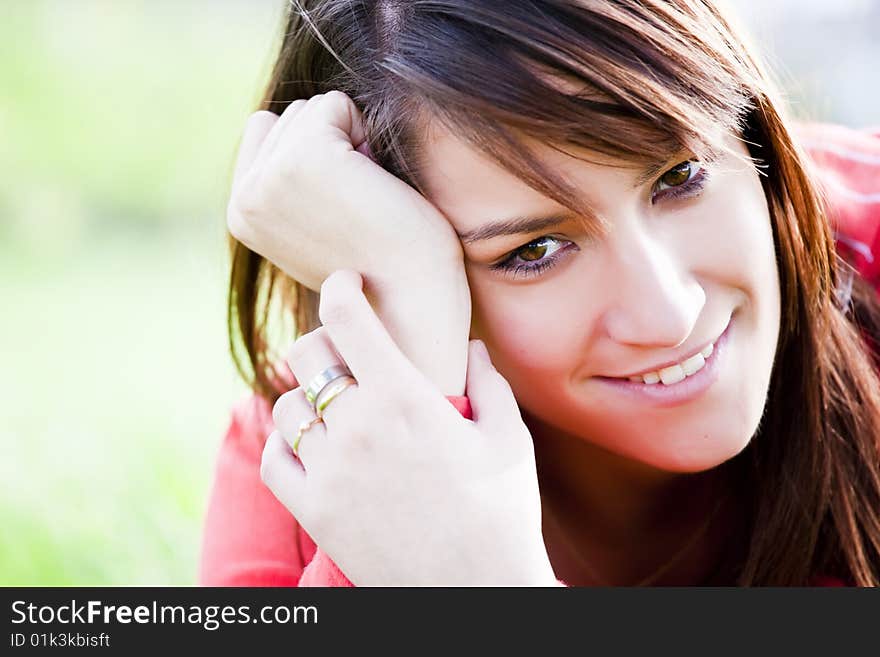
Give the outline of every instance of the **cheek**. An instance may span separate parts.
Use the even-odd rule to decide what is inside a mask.
[[[738,289],[749,297],[765,285],[768,273],[775,270],[775,253],[766,202],[758,182],[757,193],[747,180],[715,189],[705,203],[697,204],[683,216],[676,229],[674,241],[688,246],[681,253],[687,260],[691,275],[708,283]]]
[[[778,266],[769,209],[759,179],[754,172],[739,173],[736,183],[728,186],[718,199],[713,214],[718,219],[713,222],[716,233],[711,251],[719,277],[726,276],[728,284],[738,289],[746,299],[743,320],[752,332],[753,376],[749,379],[759,390],[765,386],[775,351],[780,319],[780,296]]]
[[[705,214],[714,217],[713,221],[704,223],[704,233],[698,243],[714,246],[710,250],[714,261],[723,265],[723,269],[734,272],[746,273],[749,285],[755,288],[752,292],[765,293],[777,286],[776,260],[773,236],[767,202],[757,174],[753,171],[744,171],[739,173],[714,196],[711,209],[706,209]]]
[[[541,284],[510,286],[487,280],[475,280],[472,276],[471,287],[473,306],[472,335],[485,341],[492,355],[493,364],[508,380],[516,393],[525,387],[545,386],[554,382],[565,381],[574,361],[574,357],[584,340],[590,319],[583,316],[587,304],[573,304],[568,286]]]

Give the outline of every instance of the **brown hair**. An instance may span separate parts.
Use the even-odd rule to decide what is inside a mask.
[[[421,191],[418,172],[419,150],[427,120],[440,122],[538,190],[577,212],[581,206],[576,191],[539,163],[522,136],[559,146],[574,145],[635,163],[662,162],[682,146],[710,162],[725,133],[741,135],[759,169],[771,216],[781,284],[782,322],[764,418],[746,449],[727,463],[747,497],[749,525],[741,550],[730,553],[727,571],[738,585],[805,585],[818,573],[836,575],[856,585],[877,585],[880,581],[880,388],[875,368],[880,362],[861,335],[880,335],[876,294],[863,280],[854,280],[851,295],[839,295],[853,271],[837,254],[822,200],[805,167],[804,155],[787,130],[774,87],[745,42],[711,0],[512,0],[504,3],[468,0],[292,0],[279,53],[261,107],[280,114],[291,101],[339,88],[362,110],[369,144],[380,165]],[[318,327],[316,295],[230,237],[232,261],[228,306],[230,345],[238,370],[256,393],[273,403],[283,390],[267,333],[273,297],[300,333]],[[237,343],[246,349],[247,363],[238,355]]]

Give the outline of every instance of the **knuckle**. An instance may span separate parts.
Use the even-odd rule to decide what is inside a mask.
[[[334,271],[322,282],[320,292],[324,303],[328,302],[329,297],[333,295],[336,287],[337,279]]]
[[[346,104],[350,101],[349,96],[340,90],[336,89],[332,89],[323,94],[323,98],[328,102],[333,102],[337,103]]]
[[[274,122],[278,120],[278,115],[268,110],[259,110],[252,113],[247,117],[245,127],[246,130],[254,126],[260,126],[266,124],[271,126]]]
[[[263,483],[270,488],[273,487],[275,479],[275,472],[276,470],[274,460],[271,456],[268,449],[264,449],[262,454],[260,466],[260,478]]]
[[[323,325],[346,325],[351,323],[353,319],[353,314],[352,309],[343,302],[337,300],[324,302],[322,298],[319,309],[319,317]]]
[[[318,103],[319,105],[325,94],[321,93],[310,96],[306,100],[306,107],[311,109],[312,111]]]
[[[257,195],[244,186],[234,192],[229,201],[227,208],[227,228],[232,236],[243,242],[247,241],[253,235],[253,227],[262,210],[257,201]]]
[[[337,270],[330,274],[323,282],[320,289],[319,314],[322,323],[339,323],[344,324],[352,321],[357,310],[352,302],[348,280],[352,273],[345,270]]]
[[[321,285],[319,305],[319,317],[323,324],[346,324],[352,321],[354,314],[354,309],[348,300],[341,278],[334,272]]]
[[[285,417],[289,412],[294,400],[295,391],[288,391],[280,396],[273,406],[272,412],[273,420],[276,428],[280,427]]]
[[[227,228],[232,235],[237,238],[246,238],[250,231],[250,224],[248,217],[253,215],[251,211],[243,201],[243,195],[242,190],[238,190],[230,199],[227,209]]]
[[[252,230],[246,219],[239,214],[235,213],[230,213],[227,222],[227,230],[234,239],[247,247],[251,249],[254,243]]]
[[[231,197],[230,204],[236,214],[244,219],[258,217],[263,211],[263,196],[258,189],[255,188],[255,184],[251,175],[245,175],[240,186]]]
[[[318,332],[323,328],[319,328],[298,337],[293,343],[288,351],[288,362],[293,362],[297,361],[306,353],[322,340],[322,333]]]
[[[238,241],[243,242],[245,234],[246,222],[241,214],[231,202],[227,211],[227,229],[232,236]]]

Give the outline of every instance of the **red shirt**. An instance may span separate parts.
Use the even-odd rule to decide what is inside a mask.
[[[199,578],[199,584],[207,586],[352,586],[346,577],[298,524],[296,520],[260,480],[260,465],[264,440],[274,430],[271,409],[265,400],[254,395],[243,399],[235,406],[216,461],[215,476],[205,516]],[[813,162],[816,178],[824,190],[829,203],[829,218],[841,253],[856,266],[859,273],[880,289],[880,129],[862,131],[822,124],[796,125],[796,134]],[[470,418],[470,406],[465,397],[449,398],[466,417]],[[835,578],[819,576],[811,582],[818,586],[839,586],[844,583]]]

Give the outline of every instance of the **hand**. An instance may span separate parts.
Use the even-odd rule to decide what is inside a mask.
[[[335,91],[292,102],[279,117],[268,111],[258,111],[249,117],[240,147],[227,214],[228,227],[233,236],[283,270],[287,274],[316,292],[330,272],[347,267],[382,280],[395,274],[394,267],[406,269],[403,273],[417,275],[425,270],[423,256],[433,261],[454,262],[462,258],[461,246],[453,228],[439,210],[414,189],[379,166],[369,157],[360,110],[346,94]]]
[[[461,246],[455,231],[441,212],[419,193],[368,158],[361,113],[350,98],[340,91],[331,92],[291,103],[279,117],[264,110],[250,116],[241,142],[227,214],[228,231],[240,242],[307,287],[315,291],[332,271],[351,268],[364,276],[366,294],[401,349],[426,376],[448,394],[460,394],[463,387],[471,308]]]
[[[532,441],[509,386],[475,340],[469,351],[467,388],[476,421],[465,420],[396,347],[361,292],[361,278],[352,271],[335,272],[322,286],[320,309],[322,327],[298,339],[290,349],[289,364],[299,383],[306,385],[314,375],[335,364],[346,364],[357,381],[328,403],[321,421],[303,433],[296,459],[289,445],[302,421],[316,417],[300,386],[281,396],[272,411],[277,429],[269,437],[262,457],[261,479],[354,584],[361,586],[556,585],[541,533],[541,508]]]

